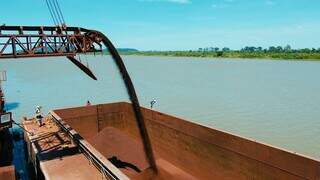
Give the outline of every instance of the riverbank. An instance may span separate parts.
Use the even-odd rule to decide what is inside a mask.
[[[308,53],[296,52],[273,52],[275,53],[269,52],[245,52],[235,51],[225,52],[221,51],[217,52],[195,51],[137,51],[133,52],[121,52],[122,55],[129,55],[150,56],[159,56],[180,57],[202,57],[223,58],[246,58],[251,59],[249,58],[256,59],[271,59],[278,60],[282,59],[291,60],[309,60],[320,61],[320,52],[312,52]]]

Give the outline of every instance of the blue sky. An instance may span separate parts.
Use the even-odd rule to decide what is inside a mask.
[[[196,49],[200,47],[227,47],[238,49],[247,45],[267,47],[274,45],[290,45],[295,48],[312,47],[320,48],[320,0],[59,0],[68,26],[80,26],[100,30],[107,34],[118,47],[126,47],[137,48],[141,50],[183,50]],[[9,25],[53,25],[44,0],[2,0],[0,8],[0,22]]]

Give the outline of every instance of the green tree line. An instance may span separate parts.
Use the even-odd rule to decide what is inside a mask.
[[[294,49],[289,45],[283,46],[285,47],[279,46],[272,46],[268,48],[257,47],[253,46],[247,46],[239,50],[233,50],[227,47],[220,48],[218,47],[212,47],[198,48],[197,50],[177,51],[138,51],[126,53],[124,54],[131,55],[135,55],[156,56],[164,56],[187,57],[212,57],[235,58],[246,58],[269,59],[293,59],[291,60],[297,59],[304,60],[302,59],[311,60],[320,60],[320,48],[316,49],[317,48],[310,48]]]

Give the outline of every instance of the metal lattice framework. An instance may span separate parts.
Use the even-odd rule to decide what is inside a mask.
[[[0,26],[0,58],[9,58],[32,57],[57,56],[73,56],[77,53],[96,52],[102,51],[101,40],[95,36],[86,29],[73,27],[67,27],[65,28],[61,26],[54,27],[10,26]]]

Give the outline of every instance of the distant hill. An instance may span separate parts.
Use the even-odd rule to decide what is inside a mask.
[[[132,48],[118,48],[116,49],[120,52],[139,52],[139,50]]]
[[[117,48],[118,52],[121,54],[125,54],[139,52],[139,50],[132,48]],[[103,50],[104,54],[109,54],[108,50],[106,49]]]

